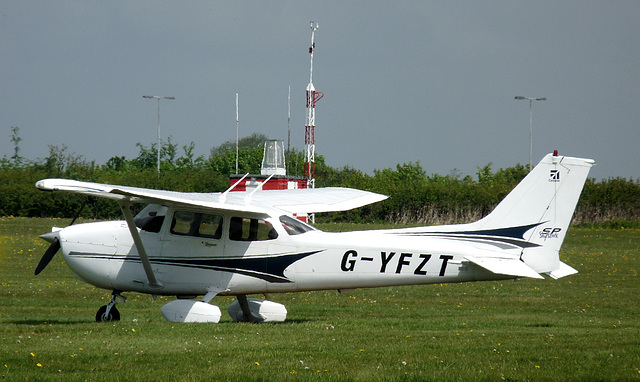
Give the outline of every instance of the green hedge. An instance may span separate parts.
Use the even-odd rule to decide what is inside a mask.
[[[99,165],[67,152],[67,147],[49,146],[49,156],[38,162],[32,162],[15,155],[10,159],[0,159],[0,216],[47,217],[72,218],[86,201],[81,217],[97,219],[119,218],[121,214],[118,205],[112,201],[64,193],[51,193],[38,191],[34,185],[36,181],[46,178],[63,178],[94,182],[187,192],[220,192],[229,187],[229,174],[235,172],[235,146],[228,143],[213,149],[208,159],[193,156],[194,143],[183,147],[184,155],[178,156],[176,147],[169,139],[161,148],[161,177],[157,174],[155,144],[148,148],[138,143],[140,154],[136,159],[128,160],[124,157],[113,157],[104,165]],[[455,172],[447,175],[427,174],[419,162],[397,165],[395,169],[376,170],[371,176],[349,166],[339,169],[326,166],[323,156],[316,156],[316,187],[336,186],[349,187],[376,192],[390,196],[387,200],[352,211],[317,215],[320,222],[382,222],[430,224],[460,223],[476,220],[487,214],[528,173],[528,168],[518,164],[513,167],[493,171],[490,164],[478,168],[476,177],[462,176]],[[633,225],[640,221],[640,182],[621,178],[612,178],[599,181],[590,178],[585,185],[574,218],[574,223],[585,224]],[[265,137],[255,134],[242,140],[239,159],[239,173],[259,173],[262,156],[262,145]],[[288,157],[289,174],[303,175],[303,152],[293,150]]]
[[[473,221],[487,214],[515,185],[524,172],[515,178],[504,179],[501,175],[505,170],[499,170],[490,181],[481,182],[468,177],[444,176],[419,174],[413,177],[406,177],[406,167],[415,165],[403,165],[394,170],[377,171],[373,176],[360,173],[352,169],[334,170],[330,178],[318,177],[318,186],[339,186],[359,188],[390,195],[386,201],[351,211],[319,215],[320,222],[380,222],[441,224]],[[71,218],[87,200],[81,216],[95,219],[120,218],[119,206],[112,201],[99,198],[90,198],[73,194],[43,192],[36,189],[34,185],[37,180],[52,177],[59,177],[113,184],[191,192],[211,192],[222,191],[229,186],[229,175],[217,174],[207,168],[176,169],[162,173],[159,179],[155,169],[132,169],[122,172],[96,167],[72,174],[53,173],[35,166],[18,168],[0,168],[0,216],[49,217]],[[598,181],[589,179],[585,185],[574,219],[574,223],[619,225],[623,222],[640,221],[640,185],[636,181],[619,178]]]

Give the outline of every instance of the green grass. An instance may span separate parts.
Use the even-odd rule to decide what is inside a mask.
[[[67,220],[0,218],[0,271],[2,282],[0,297],[0,376],[6,380],[356,380],[640,380],[640,280],[638,276],[640,251],[640,229],[604,230],[571,227],[561,257],[581,273],[559,280],[524,280],[358,290],[348,295],[333,291],[272,295],[270,299],[285,304],[289,312],[287,323],[261,325],[232,323],[225,310],[234,299],[216,297],[212,302],[220,306],[224,314],[220,324],[180,324],[164,321],[159,308],[170,299],[127,293],[128,301],[119,307],[123,320],[113,323],[94,323],[96,309],[107,302],[111,292],[97,289],[74,278],[59,254],[38,277],[32,272],[48,244],[37,237],[55,225],[67,225]]]

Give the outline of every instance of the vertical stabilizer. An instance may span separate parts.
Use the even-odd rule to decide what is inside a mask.
[[[538,273],[564,274],[568,272],[560,263],[558,253],[572,218],[577,203],[590,169],[595,164],[593,160],[547,154],[539,163],[504,199],[488,216],[473,224],[480,229],[489,229],[523,227],[532,227],[524,232],[523,239],[535,245],[523,249],[521,259]]]

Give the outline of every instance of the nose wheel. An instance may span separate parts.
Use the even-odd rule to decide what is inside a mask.
[[[123,303],[126,302],[126,297],[122,296],[118,292],[114,291],[112,294],[111,301],[106,305],[100,307],[96,314],[96,322],[120,321],[120,314],[115,305],[119,303]]]

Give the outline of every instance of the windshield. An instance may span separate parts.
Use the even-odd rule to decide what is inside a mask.
[[[160,232],[165,216],[167,212],[167,207],[155,204],[149,204],[139,213],[135,216],[134,221],[136,226],[142,230],[156,233]]]
[[[305,223],[300,220],[286,215],[282,215],[279,219],[287,233],[290,235],[296,235],[311,231],[315,231],[317,229],[308,224]]]

